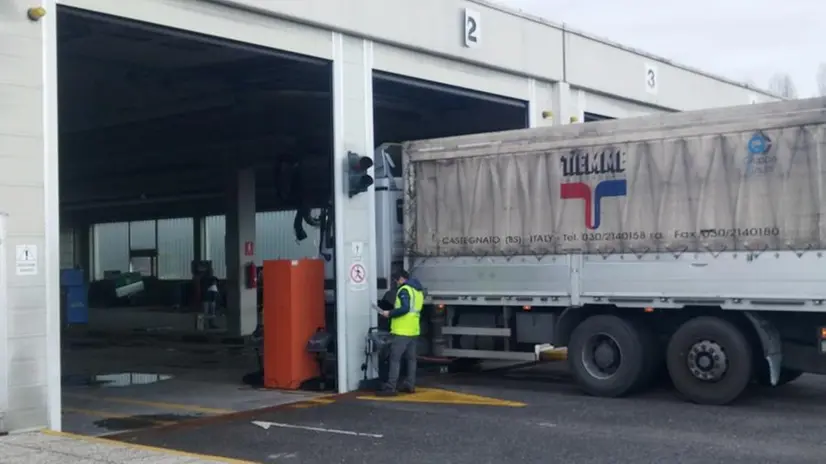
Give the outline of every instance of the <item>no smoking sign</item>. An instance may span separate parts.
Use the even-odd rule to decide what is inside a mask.
[[[363,264],[359,263],[354,263],[350,266],[349,273],[349,278],[351,285],[354,289],[361,289],[366,288],[366,283],[367,273],[365,268]]]

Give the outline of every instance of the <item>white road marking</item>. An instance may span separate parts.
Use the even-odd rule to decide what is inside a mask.
[[[335,434],[374,438],[383,438],[382,434],[365,433],[359,432],[324,428],[318,427],[297,425],[281,423],[257,421],[253,421],[252,424],[267,430],[272,427],[296,429]]]
[[[273,454],[269,456],[268,457],[269,460],[288,459],[297,458],[299,454],[295,453],[276,453],[278,454]]]

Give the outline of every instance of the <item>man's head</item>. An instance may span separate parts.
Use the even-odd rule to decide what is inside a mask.
[[[406,283],[409,278],[409,273],[405,270],[401,269],[401,270],[396,271],[393,276],[394,281],[399,285],[402,285]]]

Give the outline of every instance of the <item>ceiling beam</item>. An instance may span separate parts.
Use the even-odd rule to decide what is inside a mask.
[[[155,169],[151,165],[140,171],[125,171],[115,174],[92,176],[62,177],[60,183],[60,197],[63,204],[105,199],[139,199],[188,193],[222,192],[226,185],[227,174],[243,167],[256,169],[258,182],[263,187],[271,188],[282,198],[293,196],[311,196],[319,189],[328,188],[332,183],[331,160],[329,156],[286,158],[282,157],[261,158],[240,164],[237,159],[214,163],[203,163],[186,166],[181,165],[179,169]]]
[[[198,132],[202,138],[224,138],[228,135],[234,135],[241,131],[248,133],[266,127],[282,126],[294,129],[307,126],[306,121],[315,124],[319,117],[329,119],[332,125],[332,106],[328,101],[292,99],[279,100],[271,98],[250,99],[240,101],[234,100],[239,103],[220,110],[213,108],[182,114],[177,114],[146,121],[125,124],[103,130],[92,130],[76,133],[61,134],[61,143],[66,147],[79,146],[85,150],[87,146],[99,146],[108,142],[118,143],[130,139],[145,143],[157,142],[158,137],[169,136],[169,140],[174,140],[184,131],[189,130]]]
[[[61,223],[81,225],[109,222],[134,221],[160,219],[170,219],[199,216],[224,215],[227,210],[226,204],[219,195],[193,196],[128,202],[90,203],[67,206],[63,205],[60,212]],[[257,211],[294,210],[302,206],[309,206],[305,203],[280,201],[268,191],[258,191],[256,195],[256,207]],[[319,193],[317,197],[306,199],[311,207],[319,207],[329,204],[331,189]]]
[[[78,149],[61,149],[60,175],[63,180],[85,179],[96,178],[103,176],[110,177],[127,176],[131,173],[162,170],[180,171],[193,166],[213,165],[235,167],[245,163],[259,165],[274,165],[285,160],[320,157],[328,159],[332,144],[332,135],[327,131],[316,133],[315,141],[318,146],[305,145],[293,135],[276,133],[267,135],[255,134],[238,134],[236,139],[220,141],[204,140],[186,135],[179,140],[173,140],[153,151],[137,152],[110,152],[106,155],[73,157]]]

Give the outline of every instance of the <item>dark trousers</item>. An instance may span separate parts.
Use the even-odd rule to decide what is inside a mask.
[[[417,363],[417,337],[413,337],[393,335],[390,350],[388,380],[386,386],[387,390],[396,390],[399,378],[401,361],[404,355],[406,362],[406,377],[403,383],[411,388],[415,387]]]
[[[216,317],[217,303],[217,292],[213,292],[207,291],[204,296],[203,301],[203,311],[205,316],[211,318]]]

